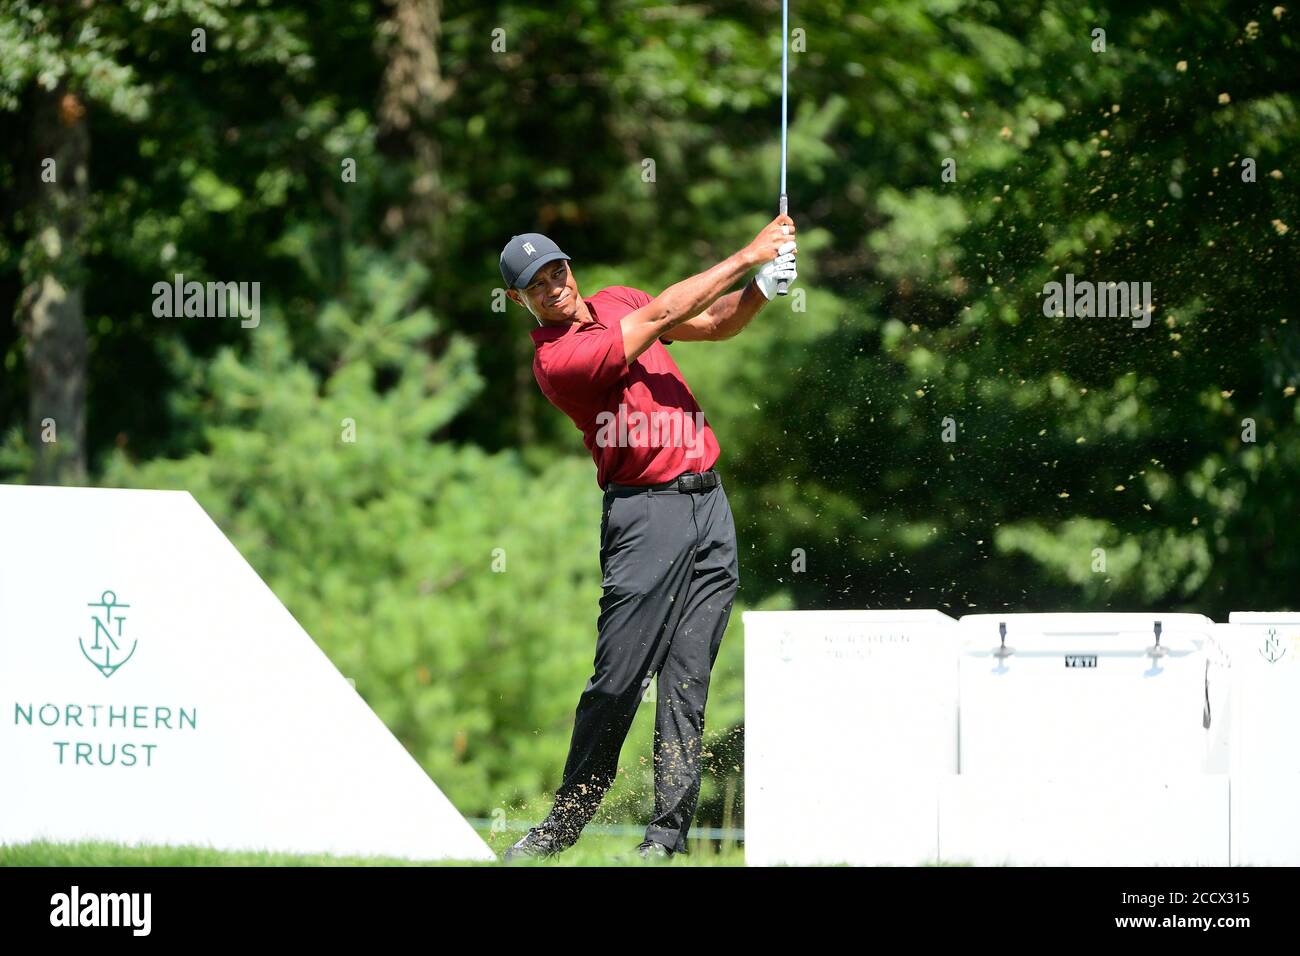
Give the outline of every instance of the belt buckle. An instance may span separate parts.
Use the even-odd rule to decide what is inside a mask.
[[[683,492],[693,493],[701,490],[702,484],[702,476],[695,473],[690,473],[679,477],[678,482],[679,490]]]

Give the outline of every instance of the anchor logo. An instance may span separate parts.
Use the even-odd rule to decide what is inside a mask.
[[[125,615],[113,613],[120,608],[129,608],[130,604],[120,603],[114,591],[107,590],[102,593],[100,602],[91,602],[86,606],[102,609],[102,618],[99,613],[91,615],[95,628],[93,644],[88,648],[83,638],[79,639],[82,653],[106,678],[112,676],[135,652],[138,641],[132,641],[131,649],[118,659],[122,652],[122,627]],[[108,643],[101,644],[101,637]],[[90,652],[98,652],[95,657]]]
[[[1282,647],[1278,639],[1276,629],[1270,627],[1263,645],[1258,652],[1271,664],[1275,663],[1285,655],[1286,649]]]

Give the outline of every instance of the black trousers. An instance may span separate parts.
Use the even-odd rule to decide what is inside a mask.
[[[603,584],[593,673],[581,695],[563,779],[547,822],[561,833],[565,846],[574,843],[614,781],[621,749],[651,677],[658,675],[654,754],[655,807],[645,838],[682,853],[699,795],[704,714],[711,670],[731,613],[739,581],[734,521],[721,481],[712,489],[691,493],[668,490],[610,488],[605,492],[601,528],[601,561]]]

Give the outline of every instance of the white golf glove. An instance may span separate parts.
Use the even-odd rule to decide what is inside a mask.
[[[783,279],[792,284],[797,276],[796,268],[795,241],[791,239],[778,247],[778,256],[763,266],[755,277],[755,281],[763,295],[770,301],[776,293],[778,281]]]

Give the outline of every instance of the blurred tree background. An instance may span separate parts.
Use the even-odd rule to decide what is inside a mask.
[[[776,0],[670,5],[639,0],[575,0],[557,5],[432,0],[0,0],[0,297],[13,311],[0,328],[0,481],[187,488],[465,814],[537,815],[558,783],[579,691],[590,672],[598,594],[599,488],[577,432],[536,390],[526,314],[503,305],[496,257],[511,233],[543,230],[569,252],[582,291],[624,283],[655,293],[736,250],[776,212],[781,8]],[[742,595],[715,671],[708,714],[709,768],[696,826],[741,821],[743,609],[936,607],[954,616],[971,611],[1296,609],[1300,506],[1298,193],[1300,12],[1279,4],[797,0],[792,11],[790,204],[801,230],[799,296],[773,304],[736,340],[673,347],[719,438],[742,551]],[[1065,278],[1153,284],[1153,322],[1044,315],[1044,284]],[[262,320],[155,318],[153,284],[186,279],[261,283]],[[644,704],[600,820],[642,820],[651,805],[652,698]],[[56,420],[58,442],[42,442],[43,419]]]

